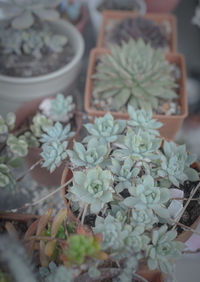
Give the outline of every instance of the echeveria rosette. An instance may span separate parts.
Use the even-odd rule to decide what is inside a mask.
[[[56,94],[58,95],[54,98],[52,98],[44,99],[40,105],[39,108],[42,112],[43,114],[49,118],[54,121],[67,122],[73,117],[75,108],[75,103],[74,105],[72,96],[63,97],[65,96],[62,94]]]
[[[58,122],[56,122],[55,125],[44,129],[44,131],[47,133],[43,133],[41,138],[40,141],[40,142],[45,143],[57,142],[61,142],[65,140],[73,137],[74,136],[74,132],[71,132],[70,129],[70,124],[67,125],[63,128],[62,124]]]
[[[93,136],[89,136],[84,139],[83,142],[87,142],[92,138],[96,138],[101,142],[113,142],[117,140],[119,136],[124,130],[126,125],[126,121],[124,120],[114,120],[113,116],[109,113],[108,113],[104,115],[104,117],[95,118],[94,123],[95,124],[89,123],[85,125],[87,131]]]
[[[131,213],[131,225],[135,226],[144,226],[145,231],[146,230],[150,230],[152,229],[154,224],[158,222],[158,220],[157,216],[153,213],[152,209],[140,209],[133,207]]]
[[[55,167],[59,167],[63,160],[65,160],[67,157],[67,153],[66,151],[68,143],[69,142],[66,141],[62,142],[56,142],[46,143],[42,145],[42,151],[41,155],[44,161],[42,165],[42,167],[46,167],[50,172],[51,173],[57,168]]]
[[[128,129],[126,135],[121,138],[120,142],[117,143],[117,145],[120,149],[114,151],[113,156],[117,158],[118,159],[126,159],[127,157],[133,159],[131,160],[150,162],[151,160],[155,160],[159,158],[158,151],[161,145],[161,139],[153,136],[147,132],[146,132],[139,130],[135,133],[132,129]]]
[[[97,214],[105,205],[105,204],[110,202],[113,198],[113,193],[114,191],[111,186],[112,182],[112,173],[108,170],[103,170],[98,166],[92,169],[88,169],[83,172],[79,171],[75,171],[73,179],[73,185],[70,189],[72,196],[74,201],[80,202],[80,205],[89,206],[91,213]]]
[[[154,50],[149,44],[145,44],[141,38],[137,41],[130,39],[127,44],[124,41],[120,47],[116,44],[112,44],[109,46],[110,52],[101,56],[96,68],[95,74],[91,77],[94,79],[94,94],[97,95],[100,100],[110,98],[112,99],[111,108],[116,111],[120,110],[129,104],[138,109],[143,109],[147,110],[152,109],[156,110],[159,104],[159,101],[165,101],[169,102],[178,96],[175,91],[176,85],[174,76],[172,74],[174,67],[170,62],[166,60],[165,56],[162,50]]]
[[[34,136],[40,138],[46,129],[52,126],[53,126],[53,122],[50,120],[45,116],[39,113],[38,113],[33,117],[32,124],[30,126],[31,131],[32,131]]]
[[[170,141],[170,142],[165,141],[163,147],[163,153],[165,153],[160,155],[161,164],[160,162],[161,167],[157,169],[157,175],[160,177],[167,177],[172,184],[178,187],[180,183],[182,183],[186,180],[194,181],[198,181],[200,179],[196,170],[190,167],[190,166],[196,159],[195,155],[187,153],[185,145],[177,146],[174,142]]]
[[[131,208],[142,209],[152,209],[159,217],[164,218],[169,218],[169,213],[167,209],[164,204],[165,204],[169,201],[170,197],[170,193],[168,188],[162,188],[155,186],[154,179],[149,175],[145,175],[140,179],[136,180],[136,182],[135,186],[132,186],[128,189],[131,196],[124,199],[124,204],[129,207]]]
[[[181,253],[185,247],[185,246],[182,242],[176,241],[175,240],[177,233],[175,230],[167,231],[167,227],[168,226],[164,225],[163,226],[156,230],[152,230],[152,243],[148,245],[145,256],[146,256],[149,269],[153,270],[159,267],[162,272],[167,273],[171,273],[172,271],[172,265],[169,260],[174,260],[182,255],[181,254]]]
[[[139,128],[143,130],[143,131],[147,131],[147,132],[156,136],[158,136],[160,135],[158,130],[163,124],[154,119],[152,119],[152,110],[146,111],[144,109],[138,110],[133,107],[130,105],[128,105],[128,111],[130,118],[127,123],[128,123],[128,125],[135,128]]]
[[[110,215],[109,215],[104,219],[101,217],[97,217],[95,224],[95,228],[93,229],[95,234],[101,233],[103,236],[102,245],[102,249],[111,254],[112,254],[112,257],[118,260],[126,257],[129,250],[132,249],[136,252],[140,252],[145,249],[150,240],[147,236],[143,234],[144,230],[143,227],[134,228],[130,225],[125,223]]]
[[[73,150],[69,150],[67,151],[70,158],[70,160],[75,167],[79,166],[83,166],[87,168],[91,168],[96,166],[97,165],[104,166],[105,161],[109,153],[109,149],[107,145],[108,144],[103,144],[99,143],[97,139],[92,139],[88,141],[87,148],[85,148],[82,144],[78,142],[74,142]]]
[[[117,193],[119,193],[123,191],[126,188],[130,187],[132,184],[133,177],[135,177],[139,174],[140,170],[138,167],[133,168],[133,166],[134,162],[130,159],[129,158],[124,161],[122,165],[117,159],[112,158],[112,164],[110,165],[110,169],[114,175],[114,180],[117,184],[114,189],[115,189]]]

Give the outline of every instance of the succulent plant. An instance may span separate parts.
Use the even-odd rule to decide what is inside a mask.
[[[143,109],[139,110],[133,109],[135,108],[130,105],[128,105],[128,110],[129,116],[128,125],[134,128],[139,128],[147,132],[156,136],[158,136],[160,135],[158,131],[159,128],[162,127],[162,123],[154,119],[152,119],[152,112],[150,111],[146,111]]]
[[[3,188],[7,189],[8,190],[13,190],[15,188],[16,184],[16,182],[11,172],[9,167],[6,164],[0,163],[0,187]]]
[[[62,161],[66,159],[67,155],[66,149],[67,149],[68,142],[65,141],[61,143],[62,142],[54,142],[54,141],[50,143],[46,143],[42,145],[42,151],[41,155],[44,161],[42,164],[42,167],[46,167],[50,172],[51,173],[58,167],[61,165]]]
[[[124,200],[124,204],[131,208],[134,208],[142,210],[148,209],[152,209],[156,214],[157,215],[163,218],[169,218],[169,213],[165,205],[169,200],[170,198],[170,193],[168,188],[164,188],[155,186],[154,179],[149,175],[145,175],[140,179],[136,179],[136,184],[127,189],[130,191],[128,192],[132,195]]]
[[[74,132],[71,132],[70,129],[70,124],[67,125],[63,128],[62,124],[58,122],[56,122],[55,125],[52,126],[47,128],[46,126],[44,129],[44,131],[47,133],[43,133],[41,137],[40,142],[44,143],[48,143],[55,142],[55,141],[60,142],[73,137],[74,136]]]
[[[65,267],[66,266],[60,265],[62,266],[57,266],[52,260],[49,264],[48,268],[44,267],[40,267],[39,272],[40,270],[40,275],[44,280],[44,282],[72,282],[74,281],[73,276],[73,270]]]
[[[139,11],[144,8],[142,7],[145,6],[145,2],[142,0],[123,0],[125,1],[117,0],[104,0],[102,4],[100,5],[99,9],[102,10],[104,9],[109,10],[109,9],[114,10],[130,10]]]
[[[87,150],[81,143],[77,142],[74,142],[73,150],[68,150],[67,152],[70,158],[70,160],[75,167],[78,166],[82,166],[86,168],[91,168],[97,165],[104,166],[109,150],[108,146],[106,144],[102,144],[96,139],[90,139],[90,140],[87,145]]]
[[[64,249],[64,256],[65,254],[64,261],[65,265],[67,266],[75,264],[82,265],[84,262],[87,258],[98,258],[100,259],[103,253],[101,251],[101,239],[99,236],[95,236],[82,234],[76,234],[69,236],[69,237],[67,241],[67,246],[65,251]]]
[[[40,104],[39,108],[42,112],[43,114],[49,118],[54,121],[67,122],[73,117],[75,108],[75,103],[74,105],[72,96],[68,96],[65,98],[63,94],[57,94],[56,98],[54,99],[46,99]]]
[[[108,113],[103,117],[101,119],[101,117],[94,120],[94,124],[89,123],[85,125],[85,126],[87,130],[92,136],[89,136],[84,139],[83,142],[88,142],[91,138],[96,137],[99,141],[100,142],[112,142],[117,140],[118,136],[122,133],[125,128],[126,124],[126,121],[122,120],[117,120],[115,121],[113,117],[110,113]]]
[[[38,24],[34,28],[32,27],[28,29],[24,30],[14,30],[7,26],[2,26],[0,29],[0,41],[2,48],[4,54],[14,54],[18,56],[25,55],[29,55],[34,57],[39,60],[44,52],[53,52],[58,53],[62,52],[63,48],[67,43],[68,39],[64,35],[58,34],[53,33],[49,26],[45,25],[41,28]]]
[[[34,136],[32,132],[28,131],[26,132],[22,135],[21,135],[19,139],[25,141],[28,145],[28,147],[32,147],[32,148],[34,147],[36,147],[34,148],[39,147],[40,143],[39,145],[38,139]]]
[[[144,228],[138,226],[135,228],[128,224],[124,223],[109,215],[104,219],[100,217],[97,217],[94,230],[95,234],[102,233],[103,237],[102,244],[102,250],[105,250],[114,256],[118,259],[122,259],[122,258],[126,257],[128,249],[133,247],[135,252],[136,253],[140,251],[145,249],[150,240],[145,234],[143,236]]]
[[[110,166],[110,168],[112,172],[114,175],[114,179],[117,184],[115,187],[115,189],[118,193],[123,191],[124,189],[129,187],[132,185],[132,181],[134,177],[135,177],[139,174],[140,170],[141,169],[137,167],[133,168],[133,166],[134,162],[130,159],[125,159],[124,163],[122,164],[118,161],[116,159],[112,158],[112,163]]]
[[[31,123],[30,128],[33,133],[35,137],[39,137],[40,138],[45,130],[47,128],[48,128],[53,125],[53,122],[45,117],[45,116],[39,113],[38,113],[33,117],[32,121],[32,125]]]
[[[128,17],[116,25],[114,27],[111,31],[111,33],[110,37],[112,42],[115,43],[120,44],[124,41],[127,42],[132,38],[137,41],[140,37],[146,44],[149,43],[152,47],[153,48],[164,48],[168,46],[168,41],[164,32],[160,26],[153,21],[145,18],[144,17],[130,18]]]
[[[158,267],[160,268],[162,272],[167,273],[171,273],[172,271],[172,266],[169,262],[169,258],[173,260],[181,256],[181,253],[185,247],[185,245],[181,242],[173,240],[176,238],[177,234],[176,230],[167,231],[168,229],[166,225],[164,225],[157,230],[153,230],[152,235],[152,243],[147,247],[146,252],[146,257],[148,258],[147,262],[150,269],[155,269]]]
[[[91,169],[86,170],[86,172],[76,171],[74,173],[73,181],[73,185],[70,190],[71,193],[75,201],[79,201],[82,205],[86,206],[90,206],[91,213],[97,213],[104,207],[106,203],[112,201],[112,196],[113,190],[111,186],[112,180],[112,176],[109,170],[102,170],[99,166]]]
[[[153,213],[152,209],[139,209],[135,207],[133,209],[132,207],[131,225],[135,226],[144,226],[145,231],[146,230],[150,230],[152,229],[154,224],[158,222],[158,220],[157,216]]]
[[[157,170],[158,175],[162,177],[167,177],[170,181],[174,185],[179,187],[179,184],[184,182],[184,181],[189,179],[191,181],[198,181],[199,177],[197,171],[189,166],[194,162],[196,158],[195,155],[187,153],[185,145],[177,146],[174,142],[170,141],[171,142],[165,141],[164,144],[163,148],[164,154],[160,154],[161,166]]]
[[[151,160],[159,158],[158,153],[158,151],[161,145],[161,139],[152,135],[147,132],[140,129],[139,130],[135,132],[131,129],[128,129],[126,135],[122,137],[124,138],[118,143],[118,147],[122,149],[117,149],[113,152],[113,156],[117,158],[118,159],[123,159],[128,157],[133,160],[150,162]]]
[[[5,120],[4,120],[2,116],[0,114],[0,135],[8,133],[9,131],[13,129],[15,124],[16,118],[15,114],[13,113],[8,113]]]
[[[2,16],[1,19],[7,19],[11,20],[12,27],[16,29],[25,29],[30,27],[34,24],[35,16],[41,20],[46,20],[51,21],[56,20],[59,18],[59,14],[55,9],[61,2],[63,0],[42,0],[44,1],[36,0],[9,0],[5,1],[1,0],[0,3],[0,7]]]
[[[10,134],[7,140],[7,146],[8,146],[10,151],[17,156],[22,157],[26,156],[28,152],[28,147],[27,143],[23,140],[11,134]]]
[[[94,94],[98,95],[99,99],[103,99],[112,98],[112,109],[117,110],[121,109],[122,106],[129,104],[135,107],[135,109],[141,108],[146,110],[155,109],[157,108],[159,100],[164,101],[170,101],[178,96],[174,90],[176,86],[175,80],[171,73],[173,69],[173,65],[168,62],[165,58],[165,56],[161,50],[154,50],[150,45],[146,45],[140,38],[137,42],[131,39],[128,43],[123,43],[122,46],[112,45],[110,47],[111,54],[105,54],[100,57],[100,61],[97,65],[95,74],[92,77],[94,81]]]

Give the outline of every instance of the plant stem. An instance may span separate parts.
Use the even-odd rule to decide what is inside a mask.
[[[25,209],[29,207],[34,206],[42,202],[48,198],[52,196],[61,190],[66,186],[70,184],[72,181],[72,179],[70,179],[70,180],[59,187],[55,190],[48,194],[42,198],[36,201],[31,203],[27,203],[22,207],[15,209],[11,210],[11,212],[14,212]]]
[[[34,164],[21,176],[15,181],[18,182],[19,182],[31,171],[44,160],[42,159],[39,160],[39,161]]]
[[[82,226],[84,223],[84,219],[87,211],[88,205],[85,205],[82,216],[81,221]]]
[[[184,201],[190,199],[188,198],[172,198],[169,200],[183,200]],[[200,198],[195,198],[191,199],[191,201],[199,201],[200,199]]]
[[[177,226],[179,226],[186,230],[190,231],[200,236],[200,232],[196,231],[196,230],[189,227],[179,222],[177,222],[171,219],[167,219],[176,225],[173,226],[179,225]],[[174,227],[173,228],[174,230]]]

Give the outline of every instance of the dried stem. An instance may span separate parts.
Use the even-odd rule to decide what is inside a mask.
[[[14,212],[25,209],[29,207],[34,206],[42,202],[48,198],[52,196],[61,190],[66,186],[70,184],[72,181],[72,179],[70,179],[70,180],[59,187],[55,190],[48,194],[42,198],[34,202],[25,204],[23,207],[11,210],[11,212]]]
[[[185,225],[179,222],[177,222],[171,219],[168,219],[168,220],[176,225],[173,226],[177,226],[177,225],[181,227],[185,230],[191,231],[192,232],[200,236],[200,232],[196,231],[198,230],[192,229],[192,228]],[[174,230],[174,227],[173,228]]]
[[[58,242],[66,242],[66,240],[57,238],[54,238],[46,236],[40,236],[34,235],[36,236],[31,236],[24,239],[24,241],[39,240],[49,241],[56,240]]]
[[[44,160],[42,159],[41,159],[34,164],[21,176],[15,181],[18,182],[19,182],[31,171]]]
[[[169,200],[180,200],[185,201],[189,199],[190,198],[172,198]],[[200,199],[200,198],[195,198],[191,199],[191,201],[199,201]]]
[[[193,191],[190,196],[182,210],[179,216],[178,217],[177,222],[176,220],[174,227],[173,225],[173,229],[175,229],[179,222],[182,216],[189,204],[191,200],[199,188],[200,186],[200,182]]]

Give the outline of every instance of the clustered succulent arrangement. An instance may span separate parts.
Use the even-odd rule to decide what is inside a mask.
[[[124,43],[120,46],[114,44],[110,45],[110,53],[101,55],[96,66],[96,70],[92,78],[94,82],[93,93],[94,97],[99,101],[105,100],[109,106],[111,111],[112,110],[118,111],[129,104],[133,106],[137,109],[156,110],[158,107],[159,103],[162,103],[171,101],[177,97],[176,90],[177,86],[175,78],[172,74],[174,66],[165,59],[165,56],[162,51],[153,49],[149,44],[145,44],[141,38],[137,41],[130,39],[128,43]]]
[[[59,12],[55,9],[61,2],[61,0],[50,0],[38,1],[28,0],[24,1],[18,0],[13,1],[9,0],[7,1],[0,1],[0,10],[2,15],[1,19],[0,36],[0,45],[1,53],[9,59],[5,66],[8,70],[12,64],[8,61],[17,61],[17,58],[24,58],[28,57],[30,61],[40,59],[48,54],[55,53],[61,53],[68,43],[68,40],[66,36],[52,29],[51,22],[55,21],[59,19]]]
[[[72,131],[70,122],[75,113],[75,105],[71,96],[64,97],[63,94],[59,94],[54,98],[45,98],[39,106],[39,111],[33,117],[28,128],[21,128],[15,132],[12,132],[15,126],[15,121],[16,119],[15,114],[11,113],[8,114],[5,120],[0,116],[0,132],[2,147],[1,146],[0,169],[0,187],[4,188],[8,188],[11,190],[16,187],[16,182],[11,170],[23,164],[23,159],[28,153],[28,148],[34,148],[41,147],[42,151],[41,156],[43,161],[42,163],[42,167],[47,167],[51,173],[57,168],[66,157],[66,149],[68,145],[68,140],[74,136],[74,132]]]
[[[166,33],[162,27],[157,24],[156,24],[151,20],[143,18],[145,17],[141,17],[131,18],[128,17],[122,21],[114,26],[109,33],[109,38],[108,40],[114,43],[120,44],[124,41],[127,42],[132,38],[135,40],[142,38],[145,43],[149,43],[152,47],[157,49],[158,48],[166,49],[167,48],[169,44],[168,39]]]
[[[0,187],[3,188],[10,190],[14,189],[16,185],[16,181],[12,171],[14,169],[21,166],[23,163],[23,157],[25,157],[28,153],[28,145],[26,141],[24,139],[22,135],[18,135],[16,136],[11,132],[14,128],[16,119],[15,114],[9,112],[4,120],[0,115],[0,145],[1,143],[0,152]]]
[[[120,266],[120,273],[116,281],[132,281],[132,273],[138,269],[140,260],[145,260],[150,270],[158,268],[165,273],[172,273],[171,261],[180,256],[184,247],[183,243],[176,241],[177,233],[172,227],[175,223],[170,215],[171,188],[179,189],[185,180],[198,181],[199,177],[197,172],[189,166],[194,162],[195,156],[187,154],[185,146],[177,146],[174,142],[162,141],[157,130],[162,125],[152,118],[152,114],[143,110],[135,110],[132,106],[128,106],[130,120],[114,120],[111,114],[107,113],[104,117],[96,118],[93,124],[86,124],[85,126],[90,135],[85,138],[82,143],[74,142],[73,150],[67,150],[70,160],[73,173],[72,184],[68,186],[66,197],[69,201],[69,206],[74,214],[76,214],[83,224],[89,224],[95,235],[102,233],[102,250],[108,254],[108,259]],[[101,269],[101,263],[97,268]]]
[[[158,130],[162,124],[153,119],[151,111],[136,110],[130,104],[128,108],[130,120],[115,120],[109,112],[103,117],[95,118],[94,122],[85,125],[89,135],[84,138],[81,143],[75,141],[72,149],[66,149],[66,138],[69,131],[61,128],[58,122],[42,136],[41,141],[44,145],[42,156],[46,160],[43,164],[51,171],[65,159],[73,173],[72,179],[67,182],[66,196],[68,207],[59,211],[56,216],[52,218],[52,209],[50,209],[30,226],[23,239],[30,255],[39,252],[40,264],[40,273],[45,281],[83,281],[79,279],[97,279],[106,273],[106,278],[112,278],[116,281],[132,281],[133,274],[140,269],[140,263],[145,262],[150,270],[158,269],[165,273],[172,273],[172,265],[175,259],[180,256],[184,248],[184,244],[176,240],[177,236],[176,228],[182,209],[174,203],[180,201],[172,198],[172,191],[181,190],[185,181],[199,182],[199,174],[190,166],[195,160],[195,156],[188,154],[184,145],[178,146],[172,141],[161,140]],[[173,200],[173,208],[171,204]]]

